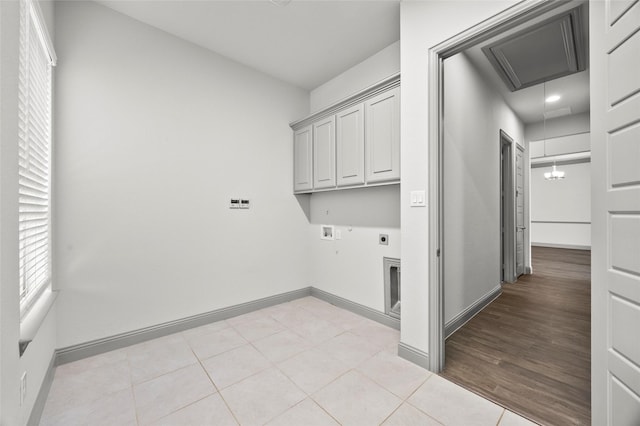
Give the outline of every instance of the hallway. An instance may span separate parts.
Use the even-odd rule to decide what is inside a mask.
[[[590,251],[537,247],[532,247],[533,275],[522,276],[516,284],[504,284],[502,295],[446,341],[446,364],[442,376],[535,421],[545,425],[589,425],[591,420],[590,397]]]

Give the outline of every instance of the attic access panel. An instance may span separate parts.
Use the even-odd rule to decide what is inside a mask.
[[[484,53],[511,92],[581,71],[586,70],[585,47],[583,40],[584,31],[580,6],[565,13],[504,38],[482,49]]]

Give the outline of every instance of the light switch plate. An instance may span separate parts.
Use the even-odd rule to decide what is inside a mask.
[[[426,195],[424,190],[419,190],[417,191],[411,191],[410,196],[410,206],[413,207],[425,207],[426,205]]]

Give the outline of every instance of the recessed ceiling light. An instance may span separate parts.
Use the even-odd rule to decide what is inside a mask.
[[[557,101],[560,100],[561,96],[559,95],[552,95],[546,98],[546,100],[547,103],[552,103]]]

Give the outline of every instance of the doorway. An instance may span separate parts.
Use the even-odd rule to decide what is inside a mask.
[[[516,261],[516,233],[515,223],[516,221],[516,200],[517,196],[514,190],[515,181],[514,177],[513,156],[513,150],[514,140],[501,128],[500,133],[500,239],[501,246],[500,253],[500,260],[501,282],[515,282],[517,278]],[[522,239],[522,250],[523,252],[524,241]]]
[[[459,255],[450,234],[452,215],[462,215],[457,211],[452,212],[449,199],[457,197],[448,184],[451,179],[452,152],[457,138],[471,140],[476,135],[475,141],[488,140],[482,137],[484,131],[492,132],[491,128],[479,127],[480,131],[465,135],[446,126],[451,122],[452,110],[460,109],[466,118],[481,114],[509,116],[507,112],[481,90],[478,98],[484,98],[484,104],[476,103],[474,112],[463,110],[470,105],[452,106],[449,98],[444,96],[457,87],[466,94],[470,93],[456,77],[444,72],[455,56],[474,46],[492,39],[505,32],[515,33],[520,25],[533,22],[540,23],[554,14],[578,6],[581,2],[560,3],[522,4],[478,28],[474,28],[430,50],[430,68],[433,78],[430,83],[430,92],[439,95],[432,100],[430,121],[432,132],[430,139],[430,164],[432,168],[431,207],[433,235],[438,235],[435,256],[431,259],[432,275],[439,285],[430,287],[430,332],[436,339],[430,338],[430,363],[432,371],[441,371],[445,365],[445,339],[449,334],[447,328],[451,316],[448,290],[451,279],[451,256],[455,260]],[[483,163],[483,176],[494,181],[496,196],[479,197],[473,200],[465,194],[463,198],[468,199],[467,208],[474,213],[481,212],[486,207],[483,203],[494,199],[496,219],[486,220],[486,227],[497,225],[494,240],[486,240],[484,251],[476,250],[480,259],[493,258],[491,253],[495,250],[497,282],[513,282],[519,276],[531,270],[530,249],[527,209],[527,171],[529,167],[525,140],[522,134],[510,127],[500,133],[500,144],[495,143],[496,131],[492,133],[491,144],[482,146],[493,153],[494,163]],[[462,166],[466,167],[474,161],[481,162],[488,157],[478,156]],[[468,121],[456,121],[454,117],[454,126],[468,126]],[[466,265],[473,263],[477,257],[465,256]],[[464,101],[474,107],[473,96],[467,96]],[[475,296],[489,302],[490,293]],[[473,282],[484,280],[484,276],[476,274]],[[467,236],[476,229],[464,228]],[[467,237],[463,244],[474,244]],[[479,120],[481,125],[488,120]],[[487,345],[493,345],[489,338]],[[506,122],[513,123],[510,117]]]

